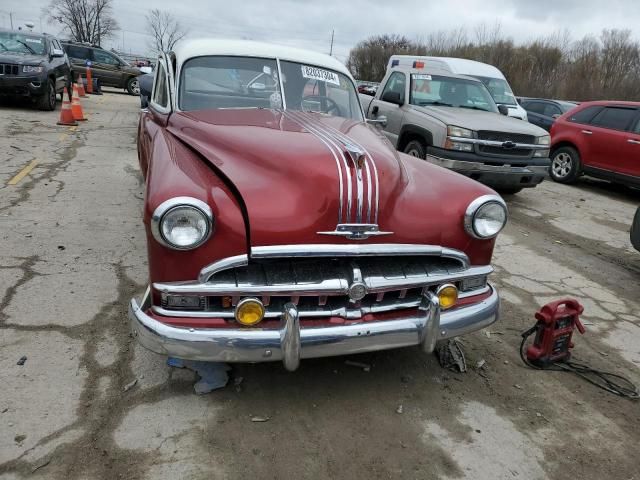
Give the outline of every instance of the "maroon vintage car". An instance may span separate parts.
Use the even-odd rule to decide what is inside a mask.
[[[179,49],[159,58],[149,108],[141,114],[138,142],[139,161],[146,183],[144,222],[147,233],[150,285],[140,303],[133,299],[129,309],[133,330],[142,345],[156,352],[185,359],[232,362],[282,361],[288,370],[296,369],[303,358],[339,355],[417,345],[429,353],[438,341],[478,330],[497,320],[499,304],[498,292],[487,282],[495,238],[506,222],[507,212],[503,200],[488,188],[462,176],[397,152],[373,125],[366,125],[354,81],[345,66],[329,56],[296,49],[243,41],[184,40]]]

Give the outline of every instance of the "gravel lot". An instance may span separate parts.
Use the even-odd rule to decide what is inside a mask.
[[[521,332],[534,323],[533,312],[549,300],[570,294],[584,302],[587,334],[576,341],[575,358],[623,374],[640,383],[640,254],[629,245],[628,230],[640,193],[588,179],[571,188],[549,182],[507,199],[512,217],[496,251],[494,280],[503,294],[502,319],[489,330],[463,338],[470,371],[462,375],[441,369],[434,357],[409,349],[362,355],[351,359],[371,364],[369,372],[345,364],[345,357],[304,362],[296,373],[287,373],[280,364],[235,365],[232,376],[243,378],[242,384],[199,397],[193,393],[194,373],[168,368],[164,358],[143,350],[129,336],[126,308],[130,296],[142,294],[146,279],[146,243],[141,225],[142,191],[135,146],[139,99],[112,93],[82,101],[90,120],[75,128],[55,126],[59,112],[42,112],[15,106],[0,108],[0,463],[0,479],[234,479],[249,478],[566,479],[637,479],[640,440],[640,404],[610,395],[568,374],[532,371],[522,366],[517,353]],[[24,167],[33,169],[13,186],[8,184]],[[253,416],[267,417],[267,422],[251,422]],[[23,355],[28,358],[22,366],[15,364]]]

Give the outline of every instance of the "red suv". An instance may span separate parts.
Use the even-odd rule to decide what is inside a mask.
[[[550,175],[553,180],[563,183],[571,183],[584,174],[634,186],[640,186],[640,102],[595,101],[583,103],[558,118],[551,129],[551,162]]]

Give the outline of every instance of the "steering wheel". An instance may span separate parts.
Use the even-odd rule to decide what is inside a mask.
[[[304,107],[302,107],[302,102],[310,100],[321,100],[319,101],[326,100],[329,104],[326,113],[330,113],[333,111],[335,111],[336,116],[342,116],[340,108],[338,104],[334,100],[327,96],[321,95],[309,95],[301,99],[301,106],[304,111]]]

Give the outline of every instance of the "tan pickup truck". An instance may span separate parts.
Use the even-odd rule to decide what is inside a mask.
[[[516,193],[523,188],[534,187],[546,177],[549,166],[549,151],[550,137],[546,131],[532,124],[507,116],[503,106],[498,107],[482,82],[474,78],[453,74],[447,71],[398,67],[389,69],[375,96],[359,95],[369,122],[380,124],[385,135],[398,150],[453,170],[477,180],[503,193]]]

